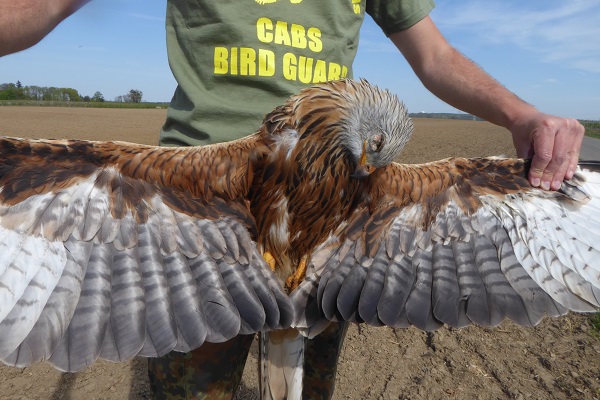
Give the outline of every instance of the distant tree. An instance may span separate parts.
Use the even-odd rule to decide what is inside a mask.
[[[0,100],[19,100],[23,99],[32,100],[54,101],[65,102],[71,102],[82,101],[82,97],[76,89],[70,88],[45,87],[33,86],[23,86],[21,82],[17,80],[17,83],[0,84]]]
[[[43,88],[38,86],[25,86],[23,89],[25,97],[28,99],[33,100],[42,100],[43,96]]]
[[[104,102],[105,100],[104,96],[103,95],[100,91],[96,91],[93,96],[92,99],[92,101],[97,102]]]
[[[10,83],[6,84],[2,84],[0,87],[0,100],[16,100],[20,98],[19,95],[20,95],[19,90],[14,83]]]
[[[18,98],[16,89],[12,88],[8,88],[0,91],[0,100],[15,100]]]
[[[143,95],[142,91],[134,89],[131,89],[129,92],[129,96],[131,100],[131,102],[138,103],[140,103],[142,99],[142,95]]]
[[[72,88],[60,88],[62,100],[65,101],[81,101],[81,97],[77,90],[76,90]]]
[[[20,81],[17,81],[15,87],[16,99],[22,100],[27,98],[24,92],[23,86]]]
[[[42,90],[42,100],[45,101],[51,101],[62,100],[58,98],[58,93],[57,95],[58,88],[54,87],[43,87]]]
[[[68,102],[75,101],[80,101],[81,97],[78,92],[78,91],[72,88],[43,87],[41,87],[37,96],[38,98],[44,101],[64,101]]]
[[[85,96],[83,96],[82,99],[84,102],[89,102],[91,101],[91,97],[87,95]]]

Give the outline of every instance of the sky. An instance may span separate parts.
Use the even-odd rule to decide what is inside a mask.
[[[438,0],[430,16],[450,43],[520,97],[545,112],[582,119],[600,120],[600,0],[541,0],[519,1]],[[27,50],[0,58],[0,83],[20,82],[24,85],[70,87],[89,97],[99,90],[108,101],[135,89],[142,90],[144,101],[170,101],[176,85],[168,65],[165,41],[164,22],[166,2],[157,0],[94,0],[67,19],[37,45]],[[361,32],[361,40],[354,66],[354,78],[362,77],[397,94],[406,104],[410,112],[457,112],[457,110],[439,100],[424,88],[393,44],[383,35],[375,23],[367,16]]]

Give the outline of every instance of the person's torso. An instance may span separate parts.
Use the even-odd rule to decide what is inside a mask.
[[[364,16],[364,0],[270,0],[222,1],[174,0],[169,2],[167,13],[167,36],[170,64],[179,85],[175,94],[161,137],[163,144],[182,145],[205,144],[232,140],[254,132],[261,124],[263,116],[289,96],[308,85],[352,76],[351,66],[357,50],[359,32]]]

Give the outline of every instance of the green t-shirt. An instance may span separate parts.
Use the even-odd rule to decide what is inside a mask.
[[[409,28],[427,15],[433,7],[433,0],[229,0],[208,1],[200,0],[169,0],[167,6],[166,32],[170,67],[178,83],[161,135],[161,145],[195,145],[229,141],[253,133],[260,125],[265,114],[307,85],[352,76],[352,63],[356,54],[360,28],[367,11],[387,34]]]

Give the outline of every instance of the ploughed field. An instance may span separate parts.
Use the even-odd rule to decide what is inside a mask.
[[[414,329],[392,329],[353,325],[349,328],[338,370],[335,399],[600,399],[600,335],[592,328],[592,316],[570,315],[557,319],[546,319],[536,328],[523,328],[507,321],[494,329],[469,327],[458,330],[444,328],[431,334]],[[106,109],[54,107],[0,107],[0,135],[9,136],[49,138],[72,138],[94,140],[119,140],[155,145],[167,112],[163,109]],[[128,363],[98,362],[84,371],[74,374],[62,374],[44,362],[24,369],[0,366],[0,399],[124,399],[135,400],[151,398],[146,373],[146,360],[140,358]],[[421,162],[454,156],[474,157],[496,155],[515,156],[511,138],[507,131],[486,122],[424,119],[415,119],[415,134],[402,155],[401,162]],[[238,399],[257,399],[257,348],[255,343],[248,359]]]

